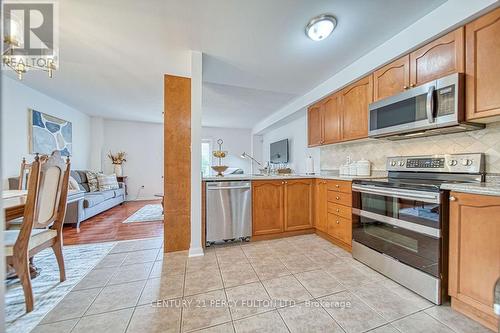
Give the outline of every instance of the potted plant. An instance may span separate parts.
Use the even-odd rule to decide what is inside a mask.
[[[108,157],[112,162],[116,176],[120,177],[123,176],[123,172],[122,165],[126,160],[126,153],[122,151],[120,151],[115,154],[114,154],[110,151],[108,155]]]

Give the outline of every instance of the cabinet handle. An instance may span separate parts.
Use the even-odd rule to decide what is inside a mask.
[[[405,90],[409,89],[408,88],[408,86],[404,85],[403,88]]]
[[[280,183],[285,184],[285,182],[283,181]]]
[[[337,219],[336,224],[339,224],[339,221]]]
[[[338,213],[340,211],[337,207],[336,212]]]
[[[415,87],[416,85],[417,84],[414,83],[410,84],[410,87]]]
[[[456,197],[450,196],[449,200],[452,201],[456,201],[457,200]]]
[[[334,186],[337,188],[341,187],[337,184]]]
[[[336,200],[340,200],[340,197],[338,196],[337,195]]]

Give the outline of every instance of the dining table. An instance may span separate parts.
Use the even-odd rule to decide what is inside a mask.
[[[2,193],[2,205],[5,212],[6,230],[10,229],[9,228],[9,221],[11,221],[18,218],[23,217],[27,196],[27,190],[3,190]],[[39,275],[39,271],[36,267],[33,262],[33,258],[30,258],[30,270],[31,278],[35,278]],[[7,275],[7,279],[17,278],[17,275],[11,270]]]
[[[27,197],[27,190],[2,190],[2,196],[3,208],[5,212],[6,228],[8,230],[8,222],[23,216]]]

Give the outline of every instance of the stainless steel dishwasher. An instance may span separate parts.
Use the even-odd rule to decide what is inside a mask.
[[[251,185],[250,181],[217,181],[206,183],[206,239],[207,245],[217,242],[240,239],[244,240],[248,240],[252,233]]]

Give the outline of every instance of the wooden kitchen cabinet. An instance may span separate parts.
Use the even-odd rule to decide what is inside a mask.
[[[340,180],[328,180],[327,185],[327,189],[330,191],[348,193],[348,194],[352,193],[352,184],[350,181]]]
[[[253,235],[264,235],[283,232],[284,224],[284,192],[283,181],[279,180],[273,180],[269,181],[252,181],[252,223]]]
[[[466,108],[467,120],[487,122],[500,120],[500,23],[500,8],[493,11],[466,25],[465,29],[466,39]]]
[[[318,103],[308,108],[308,147],[312,147],[320,145],[323,143],[323,112],[321,103]]]
[[[328,201],[334,203],[346,206],[351,206],[352,204],[352,194],[350,193],[339,193],[332,191],[328,191],[327,197]]]
[[[478,321],[496,331],[499,324],[498,319],[493,312],[493,293],[495,284],[500,275],[500,197],[486,196],[452,192],[450,202],[449,255],[449,293],[452,298],[452,308]]]
[[[315,206],[315,213],[314,215],[315,221],[314,225],[316,229],[322,232],[327,233],[327,214],[328,210],[327,191],[328,193],[327,186],[327,181],[322,179],[317,179],[315,186],[315,196],[314,200]]]
[[[427,44],[410,54],[410,87],[417,86],[453,73],[461,73],[465,72],[464,33],[464,27],[461,27]]]
[[[373,100],[373,76],[370,75],[348,86],[341,91],[342,99],[342,135],[343,141],[366,138],[368,134],[368,106]]]
[[[315,205],[316,209],[315,222],[316,233],[331,242],[351,252],[352,244],[352,191],[351,189],[352,183],[348,181],[332,180],[324,180],[318,179],[316,185],[316,190]]]
[[[342,114],[341,93],[336,93],[324,99],[322,104],[323,112],[323,144],[330,144],[342,141],[341,123],[342,121]]]
[[[332,237],[346,244],[351,244],[352,234],[352,225],[351,218],[347,219],[334,214],[328,213],[328,234]]]
[[[284,196],[285,200],[284,202],[285,220],[284,231],[290,231],[307,229],[313,227],[312,213],[313,195],[313,179],[297,179],[295,180],[286,180],[284,183],[285,192]]]
[[[288,179],[286,180],[262,180],[252,181],[252,232],[253,236],[263,236],[275,234],[289,235],[295,232],[301,232],[308,229],[313,233],[313,179]]]
[[[352,209],[350,206],[346,206],[339,204],[331,202],[327,202],[327,212],[332,214],[337,215],[346,219],[351,219],[352,217]]]
[[[409,76],[410,72],[410,55],[405,56],[377,70],[373,74],[373,100],[377,101],[384,98],[392,96],[404,91],[409,88],[410,82]]]

